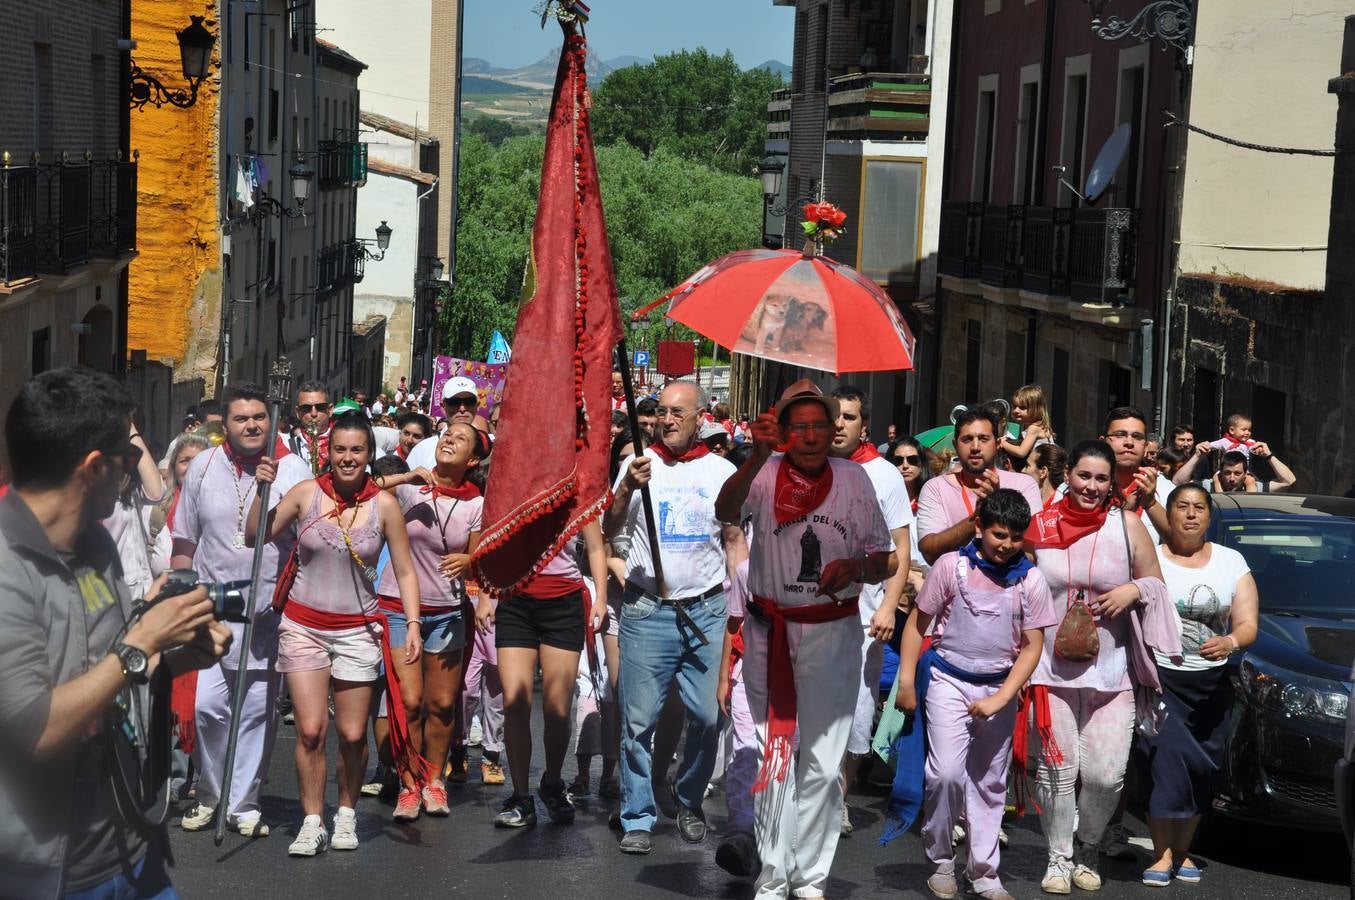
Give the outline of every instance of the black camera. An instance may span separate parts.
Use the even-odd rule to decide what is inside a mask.
[[[249,622],[249,608],[246,591],[251,585],[251,580],[244,580],[221,583],[200,583],[197,571],[190,569],[175,569],[170,572],[162,590],[151,602],[156,602],[190,592],[200,585],[207,589],[208,599],[212,602],[214,618],[219,621],[238,623]]]

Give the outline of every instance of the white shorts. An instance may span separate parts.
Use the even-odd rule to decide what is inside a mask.
[[[330,668],[332,678],[343,681],[368,682],[378,680],[383,662],[380,627],[376,625],[337,632],[312,629],[295,622],[283,614],[278,631],[278,655],[276,669],[280,672],[302,672]]]

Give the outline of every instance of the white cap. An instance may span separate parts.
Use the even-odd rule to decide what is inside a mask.
[[[714,422],[703,422],[699,429],[698,438],[703,441],[714,437],[721,436],[728,437],[728,433],[724,427]]]
[[[448,380],[442,387],[441,395],[444,400],[453,398],[461,394],[469,394],[478,398],[478,389],[474,381],[464,376],[458,376]]]

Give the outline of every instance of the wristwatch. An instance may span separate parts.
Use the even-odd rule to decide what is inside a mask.
[[[140,685],[148,683],[148,658],[145,652],[136,647],[120,642],[114,646],[112,651],[117,657],[121,665],[124,677],[131,683]]]

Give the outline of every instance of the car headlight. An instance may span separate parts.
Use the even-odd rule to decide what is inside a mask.
[[[1345,687],[1336,682],[1309,678],[1274,668],[1257,659],[1248,659],[1243,666],[1243,681],[1262,705],[1286,716],[1321,722],[1345,722],[1347,716],[1349,696]]]

